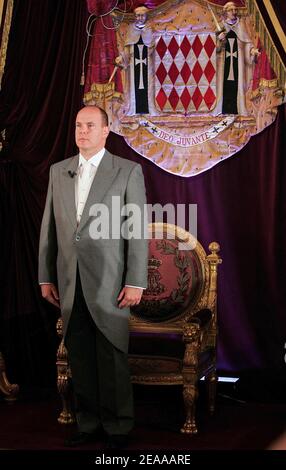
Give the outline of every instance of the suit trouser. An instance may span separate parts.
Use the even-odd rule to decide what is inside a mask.
[[[71,369],[76,401],[76,413],[79,431],[86,432],[93,432],[102,425],[107,434],[126,434],[133,428],[133,396],[128,363],[128,356],[113,346],[97,327],[90,314],[83,295],[79,273],[77,270],[77,277],[74,302],[65,340]]]

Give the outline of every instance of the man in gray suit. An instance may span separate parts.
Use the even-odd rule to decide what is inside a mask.
[[[39,258],[39,280],[43,297],[61,309],[65,342],[68,352],[76,398],[78,431],[66,444],[70,447],[94,440],[102,428],[108,436],[108,447],[118,448],[126,445],[126,438],[133,425],[133,402],[127,355],[129,335],[129,308],[139,303],[147,281],[147,259],[148,247],[144,232],[144,221],[145,187],[141,166],[111,154],[104,148],[109,131],[107,114],[100,107],[88,106],[78,111],[75,135],[80,154],[51,166],[48,193],[41,228]],[[127,203],[140,210],[124,237],[122,226],[129,220],[123,210]],[[141,234],[138,238],[138,228]]]

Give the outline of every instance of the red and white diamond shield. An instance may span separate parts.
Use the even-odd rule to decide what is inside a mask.
[[[214,108],[216,100],[216,38],[214,33],[202,33],[198,34],[190,34],[162,35],[157,38],[155,52],[155,97],[156,107],[162,112],[201,113],[207,113]]]

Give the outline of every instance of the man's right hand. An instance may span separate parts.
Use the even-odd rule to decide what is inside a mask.
[[[226,38],[226,34],[225,31],[222,31],[222,32],[218,34],[218,38],[221,42],[225,42]]]
[[[53,284],[43,284],[40,286],[41,288],[42,297],[57,307],[60,308],[59,297],[57,289],[55,285]]]

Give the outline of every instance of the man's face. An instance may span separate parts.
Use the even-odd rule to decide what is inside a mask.
[[[90,157],[102,149],[105,145],[106,139],[108,135],[109,131],[108,127],[103,125],[102,118],[100,112],[97,108],[87,107],[79,111],[76,119],[75,136],[76,143],[81,153],[85,157]]]
[[[237,17],[237,9],[234,5],[233,7],[228,8],[226,12],[226,16],[228,20],[234,21]]]
[[[147,14],[145,13],[136,13],[135,16],[135,22],[136,26],[140,27],[140,26],[142,27],[146,22],[147,18]]]

